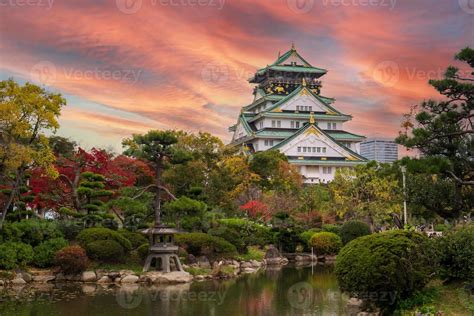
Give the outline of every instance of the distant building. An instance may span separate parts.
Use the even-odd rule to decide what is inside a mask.
[[[338,168],[352,167],[368,162],[359,153],[359,145],[366,137],[346,131],[344,123],[352,119],[350,115],[344,114],[334,107],[335,99],[320,95],[321,83],[319,78],[326,74],[327,70],[312,66],[299,54],[293,46],[289,51],[282,55],[272,64],[258,70],[249,82],[255,85],[253,102],[243,108],[236,123],[228,129],[234,133],[231,144],[241,147],[242,152],[249,154],[269,150],[277,150],[286,155],[289,162],[298,168],[306,184],[332,181]]]
[[[374,160],[381,163],[392,163],[398,159],[398,146],[393,139],[383,138],[369,138],[360,143],[360,151],[361,155],[369,160]]]

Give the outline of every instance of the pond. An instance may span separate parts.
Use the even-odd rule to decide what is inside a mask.
[[[126,286],[85,284],[47,284],[40,286],[17,288],[0,289],[0,315],[123,315],[223,315],[227,316],[240,315],[347,315],[346,307],[347,297],[340,294],[332,267],[324,266],[302,267],[287,266],[282,268],[274,268],[243,276],[236,279],[221,281],[214,280],[167,286],[152,286],[130,285]]]

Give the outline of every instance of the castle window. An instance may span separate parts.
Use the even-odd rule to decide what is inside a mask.
[[[309,111],[312,111],[312,106],[309,106]]]
[[[274,120],[273,119],[271,124],[273,128],[274,127],[276,126],[276,121]]]
[[[300,123],[301,122],[297,121],[295,123],[296,128],[300,128]]]
[[[305,153],[307,148],[308,147],[303,147],[303,152]]]
[[[321,151],[321,147],[317,147],[317,152],[320,153]]]
[[[327,125],[327,129],[329,129],[330,131],[331,127],[331,123],[328,122]]]
[[[259,124],[260,128],[263,128],[263,121],[260,121]]]
[[[281,121],[277,121],[277,127],[281,127]]]
[[[316,151],[316,147],[312,147],[312,152],[315,153]]]
[[[274,140],[270,140],[269,143],[270,146],[273,146],[274,144]]]
[[[296,106],[296,111],[299,111],[300,110],[300,106]]]
[[[323,147],[322,149],[322,153],[326,153],[326,147]]]
[[[332,123],[332,129],[335,130],[336,130],[337,126],[336,123]]]
[[[297,147],[297,152],[301,152],[301,147]]]
[[[294,125],[294,123],[296,122],[292,121],[290,123],[291,128],[294,128],[295,123]]]
[[[264,141],[265,146],[268,146],[269,145],[269,141],[267,140]]]

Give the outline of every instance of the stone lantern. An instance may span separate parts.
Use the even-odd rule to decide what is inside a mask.
[[[178,255],[178,246],[174,244],[174,234],[182,232],[178,230],[162,224],[160,224],[141,232],[148,236],[150,244],[149,253],[146,259],[143,271],[145,272],[149,271],[151,267],[154,267],[156,271],[167,273],[174,271],[184,271],[180,262]]]

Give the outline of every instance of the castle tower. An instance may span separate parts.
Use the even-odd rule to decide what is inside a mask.
[[[332,180],[338,168],[354,166],[368,161],[359,154],[359,144],[365,137],[345,131],[343,127],[344,123],[352,119],[351,115],[343,114],[334,107],[335,99],[322,96],[320,92],[322,86],[320,78],[326,74],[327,70],[315,67],[308,63],[297,51],[293,44],[291,49],[284,54],[278,57],[274,63],[258,70],[249,82],[256,85],[254,89],[254,99],[252,103],[243,107],[235,125],[231,126],[228,130],[234,133],[231,144],[242,147],[245,152],[250,154],[261,151],[270,150],[278,150],[286,155],[290,163],[298,167],[306,183],[325,183]]]

